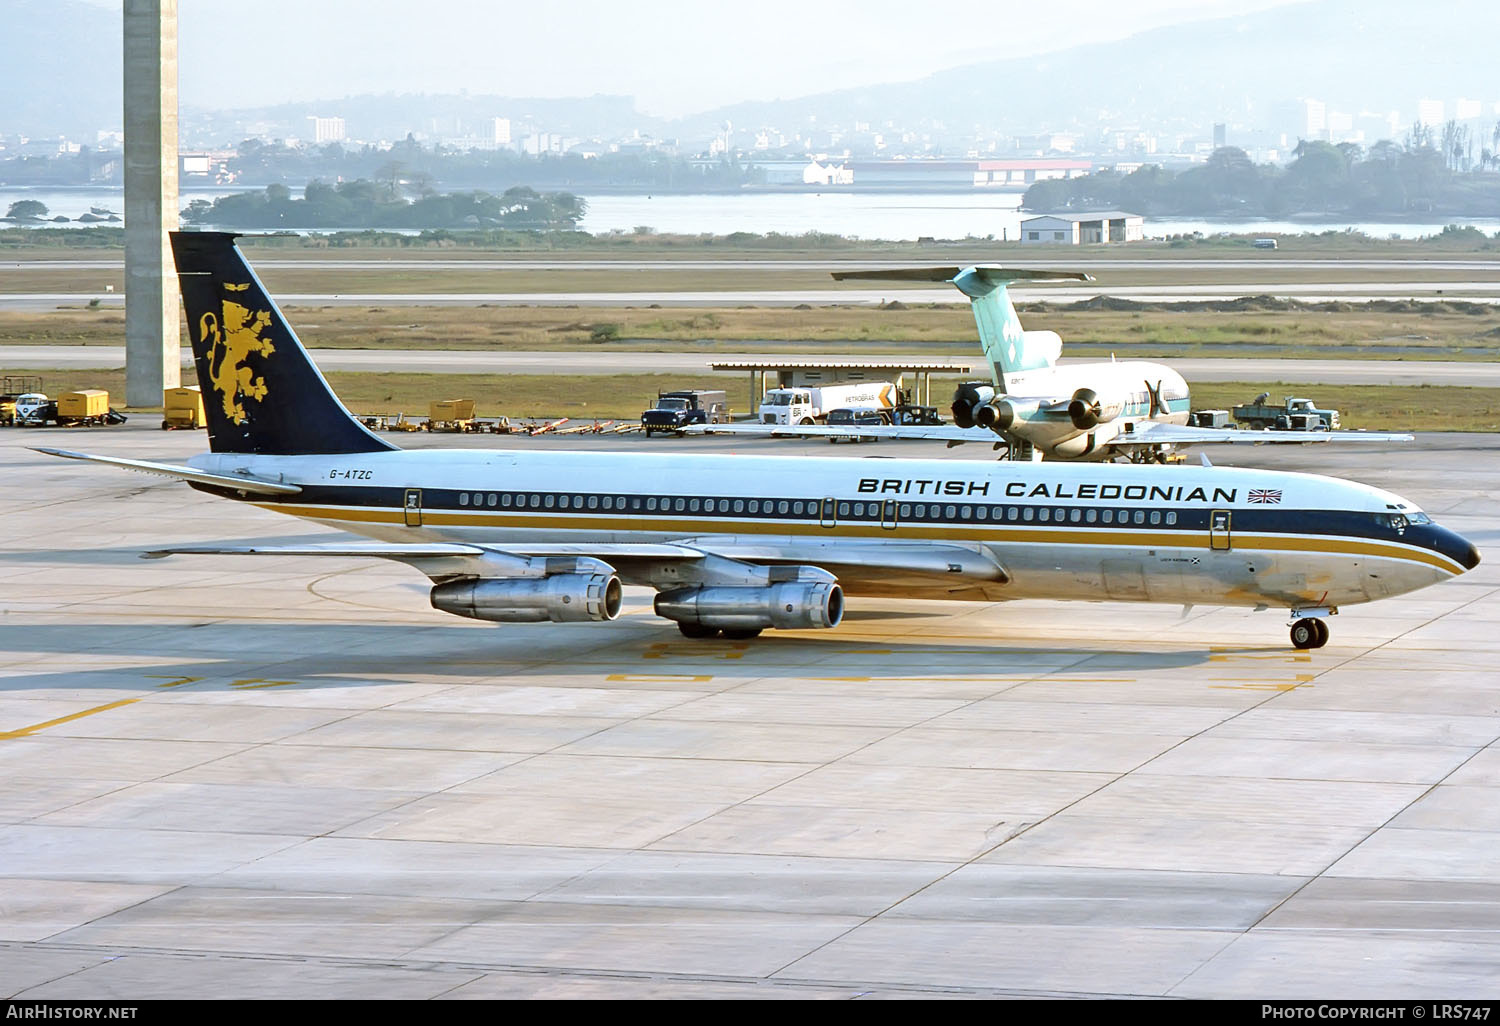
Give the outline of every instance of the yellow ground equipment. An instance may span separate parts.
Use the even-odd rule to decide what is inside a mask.
[[[163,430],[179,428],[198,428],[206,426],[206,422],[200,386],[185,386],[165,390],[163,403],[164,417],[161,425]]]
[[[430,403],[429,417],[425,428],[430,431],[467,432],[476,430],[474,419],[475,403],[474,399],[456,399]]]
[[[110,413],[108,391],[93,388],[63,393],[57,400],[57,422],[62,425],[101,425],[107,423]]]

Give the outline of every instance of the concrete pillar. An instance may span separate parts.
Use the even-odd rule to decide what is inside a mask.
[[[164,389],[181,384],[180,307],[176,277],[167,233],[178,226],[177,0],[125,0],[123,57],[126,310],[126,404],[130,407],[160,406]]]

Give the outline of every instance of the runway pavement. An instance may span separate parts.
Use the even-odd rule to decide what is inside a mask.
[[[168,543],[311,540],[329,533],[150,477],[48,458],[30,444],[180,461],[203,446],[202,435],[132,423],[108,430],[0,430],[8,509],[0,563],[0,990],[13,999],[288,998],[1158,996],[1193,998],[1491,998],[1500,986],[1500,619],[1500,442],[1492,436],[1425,436],[1406,449],[1215,452],[1214,461],[1330,472],[1395,489],[1478,543],[1487,559],[1473,574],[1408,596],[1342,611],[1327,649],[1291,651],[1281,612],[1120,604],[857,602],[836,631],[771,633],[754,642],[688,642],[632,588],[620,622],[595,625],[479,625],[431,610],[420,575],[382,562],[210,557],[139,561],[140,550]],[[840,448],[793,441],[453,438],[461,446],[614,447],[845,455]],[[983,453],[882,442],[873,452],[965,460]]]
[[[710,363],[759,362],[811,358],[808,353],[659,352],[609,351],[449,351],[314,349],[311,355],[324,371],[492,374],[639,374],[643,373],[708,374]],[[1500,387],[1500,364],[1476,362],[1333,360],[1293,360],[1258,358],[1222,359],[1174,358],[1167,361],[1190,382],[1284,382],[1304,384],[1395,384]],[[0,346],[0,366],[19,368],[116,368],[125,365],[124,346],[20,346]],[[1098,357],[1063,358],[1062,363],[1097,361]],[[183,348],[183,366],[191,365],[190,350]],[[742,380],[746,372],[732,371],[722,375]],[[850,359],[846,353],[829,359]],[[879,355],[883,358],[890,351],[883,347]]]

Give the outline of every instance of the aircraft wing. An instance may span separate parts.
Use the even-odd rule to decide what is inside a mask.
[[[88,454],[73,451],[33,446],[34,451],[63,458],[90,461],[167,477],[194,483],[232,489],[253,494],[276,495],[291,495],[300,493],[302,489],[298,486],[245,475],[211,473],[187,466]]]
[[[1179,445],[1212,444],[1277,444],[1361,441],[1366,442],[1411,442],[1415,436],[1404,433],[1353,431],[1304,431],[1203,428],[1148,421],[1137,422],[1133,431],[1117,435],[1108,441],[1110,445],[1124,447],[1170,444]]]
[[[828,570],[841,580],[856,585],[866,579],[901,574],[910,586],[954,593],[976,589],[975,598],[1007,598],[1000,588],[1011,580],[1005,569],[985,550],[978,546],[892,543],[842,539],[781,544],[708,538],[690,538],[668,543],[527,543],[506,547],[460,543],[340,543],[280,546],[184,546],[144,551],[142,558],[160,558],[171,555],[236,555],[379,558],[404,562],[436,581],[459,576],[504,577],[570,570],[576,561],[602,561],[636,583],[646,583],[651,565],[665,562],[690,563],[714,557],[751,566],[813,565]]]
[[[733,434],[766,437],[850,437],[905,440],[913,439],[946,441],[951,445],[967,442],[1004,444],[1003,439],[990,430],[982,428],[961,428],[953,424],[935,425],[776,425],[746,423],[742,424],[691,425],[683,429],[686,434]]]

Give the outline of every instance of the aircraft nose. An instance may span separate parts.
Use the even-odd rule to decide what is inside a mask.
[[[1459,563],[1467,570],[1473,570],[1479,565],[1481,558],[1479,551],[1474,544],[1455,532],[1444,528],[1437,528],[1434,548]]]

